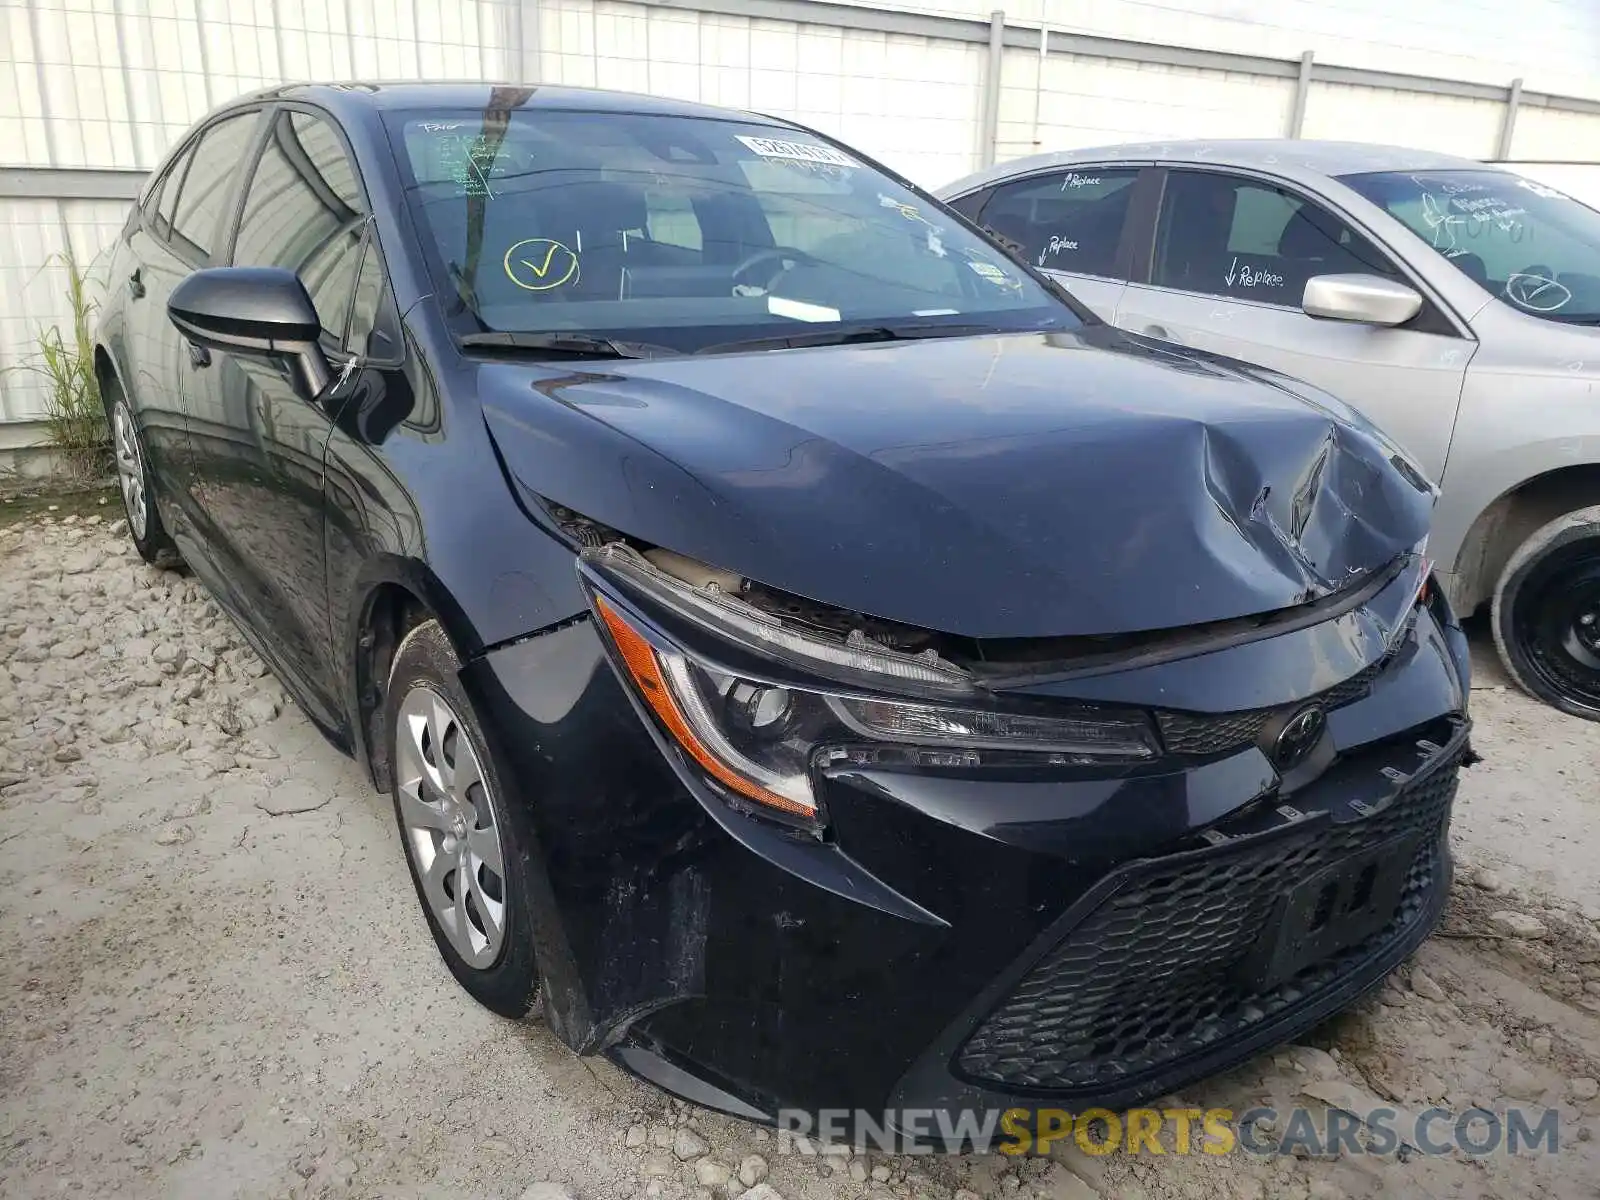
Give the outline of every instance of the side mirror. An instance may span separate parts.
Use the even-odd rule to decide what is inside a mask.
[[[1416,290],[1404,284],[1377,275],[1365,274],[1331,274],[1312,277],[1306,283],[1301,307],[1309,316],[1381,326],[1395,326],[1410,320],[1421,310],[1423,298]]]
[[[169,320],[193,343],[237,355],[288,360],[302,394],[313,400],[332,384],[332,371],[320,344],[321,323],[303,283],[295,273],[281,268],[224,267],[203,269],[190,274],[173,289],[168,302]]]

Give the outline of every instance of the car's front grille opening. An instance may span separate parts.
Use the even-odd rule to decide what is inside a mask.
[[[1333,915],[1337,896],[1334,884],[1329,884],[1324,887],[1319,895],[1316,908],[1308,925],[1309,931],[1318,932],[1325,928]]]
[[[1130,870],[1125,881],[1040,960],[978,1027],[958,1054],[958,1071],[973,1081],[1018,1092],[1098,1094],[1170,1071],[1182,1060],[1232,1041],[1341,982],[1415,927],[1445,872],[1444,839],[1464,748],[1458,748],[1406,784],[1393,802],[1361,819],[1339,824],[1321,823],[1265,841],[1236,839],[1169,865],[1161,859]],[[1380,929],[1264,987],[1252,981],[1248,965],[1281,912],[1285,895],[1340,864],[1383,855],[1396,846],[1409,848],[1393,907]],[[1376,860],[1313,895],[1304,927],[1308,936],[1331,933],[1353,911],[1370,905],[1383,876]]]
[[[1354,912],[1362,908],[1370,901],[1377,876],[1377,868],[1376,864],[1370,864],[1363,870],[1358,878],[1356,891],[1344,908],[1346,912]]]

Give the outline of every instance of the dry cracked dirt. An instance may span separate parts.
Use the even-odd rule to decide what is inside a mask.
[[[109,517],[40,516],[0,531],[0,1195],[41,1196],[453,1196],[694,1200],[927,1200],[1227,1197],[1598,1197],[1600,1182],[1600,727],[1562,716],[1504,687],[1485,657],[1473,701],[1482,763],[1468,771],[1456,809],[1457,885],[1443,929],[1375,996],[1304,1040],[1188,1090],[1169,1105],[1370,1110],[1560,1109],[1558,1153],[1428,1156],[1403,1146],[1386,1154],[1088,1156],[1069,1142],[1046,1157],[909,1157],[785,1152],[767,1131],[680,1106],[597,1060],[577,1060],[537,1023],[509,1024],[474,1006],[442,968],[416,907],[388,806],[310,727],[192,578],[143,566]]]

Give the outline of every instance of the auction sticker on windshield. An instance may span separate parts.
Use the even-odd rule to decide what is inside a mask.
[[[856,167],[860,164],[847,155],[829,146],[752,136],[736,135],[738,141],[755,153],[765,158],[782,159],[845,167]]]
[[[967,265],[976,274],[988,281],[1003,286],[1015,287],[1020,286],[1017,281],[1002,269],[994,264],[980,260],[969,260]]]

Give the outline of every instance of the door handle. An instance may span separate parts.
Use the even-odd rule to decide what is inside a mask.
[[[1148,336],[1178,344],[1182,344],[1182,339],[1172,333],[1164,326],[1157,324],[1145,326],[1143,332]]]
[[[211,366],[211,355],[208,348],[189,342],[187,345],[188,355],[192,368],[199,369]]]
[[[128,278],[127,285],[131,297],[136,300],[145,297],[146,289],[142,281],[142,268],[135,268]]]

